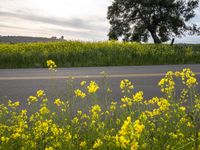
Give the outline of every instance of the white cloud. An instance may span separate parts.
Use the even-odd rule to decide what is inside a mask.
[[[15,35],[38,36],[45,36],[49,37],[54,36],[59,36],[63,35],[69,39],[94,40],[107,40],[107,35],[109,28],[109,24],[106,18],[107,11],[107,7],[111,4],[111,0],[49,0],[0,0],[0,21],[1,19],[0,28],[0,34],[5,35]],[[197,16],[192,20],[200,25],[200,7],[196,11]],[[186,37],[176,41],[182,42],[189,41],[195,39],[187,35]],[[197,40],[200,37],[196,37]]]
[[[94,38],[96,40],[106,40],[109,26],[108,22],[106,19],[107,7],[109,4],[109,0],[72,0],[36,0],[5,0],[7,1],[0,0],[0,19],[4,25],[0,25],[0,30],[1,34],[8,35],[22,35],[24,34],[34,36],[33,33],[37,36],[58,36],[63,35],[67,37],[70,37],[68,33],[74,38],[74,37],[82,39],[90,39]],[[16,28],[10,28],[14,23]],[[26,32],[22,31],[22,27]],[[31,27],[32,30],[28,31]],[[84,31],[85,35],[82,35]],[[62,33],[61,31],[66,31]]]

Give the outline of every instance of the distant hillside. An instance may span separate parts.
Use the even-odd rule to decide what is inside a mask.
[[[36,42],[48,42],[61,41],[65,41],[64,38],[64,36],[59,37],[61,38],[54,37],[50,38],[40,37],[36,37],[20,36],[0,36],[0,43],[21,43]]]

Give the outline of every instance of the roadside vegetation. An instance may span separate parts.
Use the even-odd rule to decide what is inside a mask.
[[[68,95],[66,99],[57,98],[52,102],[48,101],[48,97],[43,90],[38,90],[35,95],[30,96],[27,100],[27,108],[20,109],[20,101],[13,101],[9,100],[5,103],[0,104],[0,149],[12,150],[14,149],[29,150],[61,150],[65,149],[72,150],[94,149],[109,150],[123,150],[127,149],[136,150],[200,150],[200,95],[197,89],[198,82],[193,72],[189,69],[184,69],[181,71],[173,72],[169,71],[163,79],[161,79],[158,85],[163,93],[163,97],[154,97],[151,99],[144,99],[143,91],[134,92],[135,87],[133,83],[127,79],[122,80],[119,85],[124,96],[119,100],[114,100],[109,96],[112,92],[109,86],[101,87],[94,81],[81,81],[79,89],[68,89]],[[56,65],[54,61],[50,60],[46,62],[50,71],[56,72]],[[178,95],[175,80],[182,83],[182,88]],[[97,94],[102,87],[105,91],[105,95],[98,97]],[[70,87],[73,87],[73,78],[68,81]],[[98,104],[106,97],[104,104],[100,105]],[[81,107],[75,107],[76,103],[82,103]]]
[[[94,66],[112,66],[135,65],[146,65],[181,64],[193,64],[200,63],[200,45],[176,45],[172,46],[163,44],[158,45],[150,44],[126,43],[114,42],[87,42],[69,41],[67,42],[60,42],[38,43],[11,44],[0,44],[0,68],[41,68],[45,67],[46,60],[52,59],[56,61],[59,67],[71,67]]]

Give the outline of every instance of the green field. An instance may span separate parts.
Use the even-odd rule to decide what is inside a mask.
[[[200,63],[200,45],[176,45],[172,46],[164,44],[159,45],[149,44],[128,43],[112,42],[87,42],[69,41],[67,42],[60,42],[38,43],[12,44],[0,44],[0,68],[38,68],[45,67],[46,60],[51,59],[56,61],[59,67],[71,67],[94,66],[112,66],[135,65],[150,65],[173,64],[193,64]]]

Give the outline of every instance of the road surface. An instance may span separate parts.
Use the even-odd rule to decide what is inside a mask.
[[[173,71],[179,71],[185,68],[191,68],[191,70],[197,74],[198,81],[200,81],[200,65],[162,65],[160,66],[135,66],[113,67],[93,67],[71,68],[58,68],[56,73],[51,72],[47,69],[0,69],[0,102],[8,99],[24,101],[31,95],[34,95],[36,91],[40,89],[45,91],[49,99],[60,98],[66,98],[67,88],[67,84],[66,80],[71,77],[75,78],[74,79],[74,88],[80,88],[79,83],[84,80],[88,81],[95,80],[101,86],[103,83],[103,77],[100,72],[104,71],[108,74],[107,77],[107,81],[111,88],[113,92],[112,97],[118,101],[122,95],[120,91],[119,84],[122,79],[128,79],[133,82],[135,87],[134,91],[143,90],[145,98],[150,98],[154,96],[160,96],[161,94],[158,83],[162,77],[164,77],[165,73],[170,70]],[[101,98],[103,94],[102,88],[98,93]]]

